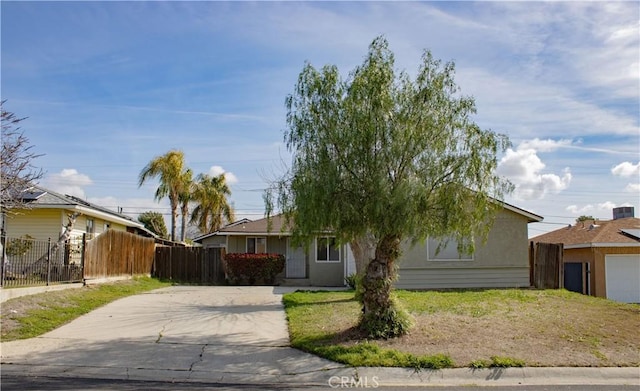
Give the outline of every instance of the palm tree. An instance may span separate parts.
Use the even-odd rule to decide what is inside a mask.
[[[191,169],[188,169],[182,173],[182,174],[179,182],[180,186],[178,198],[180,203],[181,211],[181,241],[185,243],[186,235],[186,228],[189,205],[192,197],[193,183],[193,174]]]
[[[171,150],[164,155],[158,156],[149,162],[142,170],[139,175],[139,188],[150,178],[155,177],[159,177],[160,184],[155,194],[155,199],[158,201],[165,197],[169,198],[171,210],[171,240],[175,242],[175,237],[176,223],[178,211],[179,195],[181,191],[184,168],[184,155],[182,151],[175,150]]]
[[[214,232],[224,225],[225,221],[230,222],[234,220],[234,211],[226,198],[232,194],[226,182],[224,175],[220,175],[215,177],[205,174],[200,174],[197,178],[192,195],[192,200],[197,204],[192,213],[191,218],[191,223],[196,223],[200,231],[204,234]]]

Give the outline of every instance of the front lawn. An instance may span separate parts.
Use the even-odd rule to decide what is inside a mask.
[[[292,346],[332,360],[355,366],[397,366],[423,368],[463,367],[546,366],[640,366],[640,305],[618,303],[561,290],[506,290],[426,292],[396,291],[399,302],[414,316],[415,324],[409,335],[397,339],[381,341],[365,341],[355,329],[360,311],[353,292],[296,292],[285,295],[283,299],[286,308]]]
[[[133,279],[96,285],[87,286],[77,289],[69,289],[15,298],[2,303],[1,314],[2,327],[0,335],[0,340],[4,342],[13,340],[30,338],[38,336],[69,322],[78,317],[117,299],[172,285],[154,278],[144,277],[137,277]]]

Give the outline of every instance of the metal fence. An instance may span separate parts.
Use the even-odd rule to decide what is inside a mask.
[[[50,239],[45,241],[36,240],[27,235],[17,238],[0,236],[1,267],[1,277],[0,281],[3,287],[33,286],[72,282],[81,282],[83,278],[83,250],[85,243],[83,237],[75,237],[63,243],[54,242]]]

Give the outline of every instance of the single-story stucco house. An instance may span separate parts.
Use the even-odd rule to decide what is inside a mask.
[[[550,243],[563,245],[564,285],[566,289],[589,295],[607,298],[621,302],[640,303],[640,219],[634,216],[634,207],[614,208],[612,220],[586,220],[531,238],[532,243]]]
[[[530,287],[528,244],[528,223],[543,221],[542,217],[505,203],[495,219],[486,243],[477,245],[473,255],[461,255],[457,253],[455,243],[450,242],[446,247],[436,254],[437,240],[431,239],[422,244],[411,246],[408,242],[403,245],[403,252],[399,262],[399,277],[395,287],[408,289],[484,288],[503,287]],[[307,250],[292,246],[290,233],[283,226],[283,218],[273,215],[270,228],[266,218],[252,221],[245,219],[228,225],[215,232],[193,239],[205,247],[223,247],[227,253],[278,253],[286,256],[285,279],[290,284],[321,286],[345,286],[345,277],[355,273],[355,263],[349,246],[336,246],[331,236],[317,236]]]
[[[155,236],[145,228],[143,224],[125,215],[91,203],[76,197],[57,193],[39,186],[35,186],[22,192],[19,196],[24,203],[28,205],[28,209],[15,210],[4,218],[4,229],[8,237],[17,238],[29,235],[32,239],[43,241],[48,240],[57,241],[68,223],[68,216],[77,212],[78,216],[71,231],[71,237],[76,238],[87,233],[89,239],[100,234],[108,229],[125,231],[151,237]]]

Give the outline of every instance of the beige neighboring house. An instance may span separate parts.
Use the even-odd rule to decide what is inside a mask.
[[[614,209],[612,220],[592,220],[580,222],[530,239],[535,243],[546,243],[563,244],[564,280],[564,287],[569,290],[581,293],[628,303],[640,303],[640,219],[634,217],[634,207],[621,207]]]
[[[76,197],[57,193],[41,187],[36,186],[21,194],[22,200],[29,205],[29,209],[16,210],[4,218],[4,228],[8,238],[17,238],[28,235],[37,240],[48,240],[57,241],[64,231],[64,227],[68,224],[68,215],[79,213],[71,233],[72,238],[80,237],[86,233],[89,239],[104,232],[108,229],[153,236],[150,232],[145,229],[143,224],[124,215],[88,202]]]
[[[542,217],[505,203],[503,208],[497,215],[486,243],[477,245],[475,253],[471,255],[457,254],[455,242],[451,242],[436,255],[438,240],[432,239],[415,246],[405,245],[399,263],[399,278],[395,286],[404,289],[490,288],[501,287],[530,287],[528,248],[528,223],[543,221]],[[290,232],[283,228],[283,219],[279,216],[273,216],[269,230],[266,218],[253,221],[246,219],[228,225],[216,232],[198,237],[194,241],[206,247],[224,247],[226,252],[255,253],[278,253],[286,256],[285,279],[288,284],[320,286],[345,286],[345,277],[355,273],[355,262],[349,246],[337,246],[330,235],[316,237],[307,251],[292,246]]]

